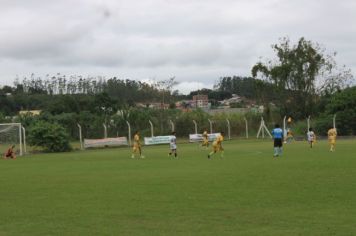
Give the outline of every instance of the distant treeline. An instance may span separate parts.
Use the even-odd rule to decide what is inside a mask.
[[[46,76],[46,78],[36,77],[32,74],[30,78],[25,77],[21,80],[17,78],[14,84],[14,88],[9,90],[10,92],[30,94],[64,95],[65,94],[86,94],[90,95],[102,93],[104,92],[109,94],[113,98],[124,100],[129,100],[142,101],[160,98],[157,93],[159,89],[154,85],[138,81],[127,79],[119,79],[115,77],[108,79],[98,76],[99,77],[94,77],[72,76],[68,77],[64,75],[58,74],[55,76]]]
[[[163,97],[166,103],[176,100],[170,90],[159,89],[154,85],[138,81],[126,79],[122,80],[115,77],[108,79],[100,77],[90,77],[86,78],[79,76],[68,77],[60,75],[43,78],[33,76],[21,80],[17,79],[13,86],[5,86],[0,89],[0,113],[7,115],[13,115],[22,110],[30,110],[41,109],[52,113],[69,112],[78,112],[82,110],[91,111],[97,107],[105,107],[109,106],[117,109],[129,106],[133,106],[137,103],[154,102],[161,102]]]
[[[251,99],[258,99],[263,98],[264,94],[271,94],[263,91],[268,91],[270,86],[268,83],[247,77],[224,77],[219,80],[214,89],[205,89],[194,91],[187,95],[180,94],[177,90],[173,91],[169,88],[163,88],[156,84],[149,84],[144,82],[127,79],[119,79],[115,77],[108,79],[101,77],[92,77],[72,76],[68,77],[64,75],[58,74],[55,76],[47,76],[43,78],[32,75],[28,78],[16,79],[13,86],[5,86],[0,89],[0,113],[7,115],[15,115],[21,110],[34,110],[39,109],[47,111],[53,114],[57,114],[63,112],[79,112],[85,110],[89,111],[110,105],[114,109],[121,109],[127,107],[134,107],[136,103],[141,103],[144,105],[154,102],[171,104],[171,108],[175,107],[174,103],[179,100],[185,100],[190,99],[197,94],[203,94],[208,95],[210,102],[214,105],[218,105],[218,101],[230,98],[235,94]]]
[[[261,80],[250,77],[232,76],[234,77],[222,77],[219,81],[216,86],[217,90],[227,92],[241,96],[249,99],[253,99],[261,102],[266,101],[270,102],[279,98],[272,92],[274,91],[273,86],[271,83]]]

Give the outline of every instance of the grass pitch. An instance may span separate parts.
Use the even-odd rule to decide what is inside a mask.
[[[179,160],[167,158],[168,146],[144,147],[145,159],[130,159],[130,149],[124,148],[86,151],[73,153],[32,155],[14,160],[0,160],[0,236],[11,235],[195,235],[356,235],[356,140],[338,141],[336,153],[329,153],[327,142],[319,142],[312,151],[305,142],[295,142],[284,146],[284,155],[280,158],[272,158],[272,141],[244,141],[238,140],[223,143],[226,150],[223,160],[217,155],[210,160],[206,159],[208,151],[198,149],[196,144],[178,144]]]

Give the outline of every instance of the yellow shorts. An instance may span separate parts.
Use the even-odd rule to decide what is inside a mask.
[[[133,152],[137,152],[141,147],[142,146],[138,144],[134,144],[133,147]]]
[[[203,146],[207,146],[209,143],[208,139],[203,139],[203,143],[202,144]]]
[[[224,150],[221,145],[215,144],[213,144],[213,151],[215,152],[219,151],[223,151]]]
[[[335,145],[336,141],[335,139],[329,139],[329,144]]]

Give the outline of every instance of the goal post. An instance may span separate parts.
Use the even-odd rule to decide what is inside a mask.
[[[26,149],[25,145],[25,137],[23,132],[23,128],[21,124],[22,123],[0,123],[0,145],[1,157],[5,152],[11,145],[15,145],[16,147],[19,151],[19,155],[21,156],[24,154],[22,149]]]

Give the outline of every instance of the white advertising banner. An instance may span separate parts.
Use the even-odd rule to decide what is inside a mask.
[[[95,139],[84,139],[84,148],[100,147],[115,146],[121,146],[128,145],[127,137],[118,137],[116,138]]]
[[[145,137],[144,140],[145,145],[149,145],[164,144],[169,144],[172,136],[156,136],[152,137]]]
[[[190,134],[189,137],[189,142],[201,142],[203,139],[203,135],[201,134]],[[208,140],[210,141],[214,141],[219,134],[220,136],[220,133],[211,133],[213,134],[208,134]]]

